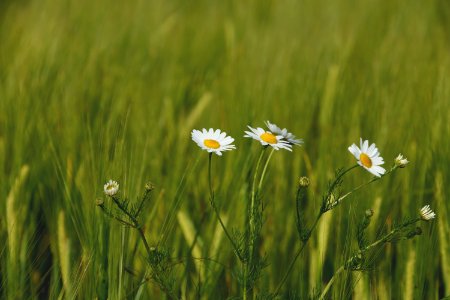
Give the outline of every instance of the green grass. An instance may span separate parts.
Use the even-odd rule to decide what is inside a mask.
[[[184,299],[219,299],[242,295],[235,274],[241,269],[215,218],[208,201],[207,155],[189,139],[192,128],[220,128],[236,138],[237,149],[212,162],[216,199],[229,227],[243,228],[247,195],[260,145],[242,137],[247,125],[262,126],[265,119],[287,128],[305,140],[305,147],[275,153],[263,189],[266,205],[262,247],[268,264],[257,284],[257,292],[273,292],[300,244],[295,227],[295,195],[299,176],[307,176],[311,179],[306,210],[310,223],[320,207],[320,197],[337,168],[350,166],[355,162],[346,147],[364,137],[376,143],[388,165],[400,151],[412,162],[405,168],[355,194],[322,219],[284,287],[282,295],[304,299],[322,289],[339,266],[356,250],[355,225],[368,207],[376,210],[368,233],[371,240],[402,219],[417,215],[417,209],[429,203],[438,215],[436,221],[422,225],[423,235],[381,248],[373,271],[361,273],[344,272],[332,288],[333,299],[437,299],[450,295],[449,253],[450,209],[447,201],[450,179],[450,5],[447,0],[289,1],[133,1],[125,3],[107,1],[25,0],[0,2],[0,199],[0,298],[154,299],[164,297],[156,285],[145,281],[145,250],[136,233],[105,217],[95,205],[95,199],[103,196],[103,184],[111,178],[119,181],[122,193],[133,200],[140,195],[147,180],[157,185],[151,203],[144,212],[145,232],[150,244],[167,248],[173,258],[177,290]],[[371,179],[370,174],[359,168],[346,178],[344,190]],[[193,230],[198,234],[197,246],[191,250]],[[199,286],[200,269],[207,274]],[[192,259],[200,254],[206,260]]]

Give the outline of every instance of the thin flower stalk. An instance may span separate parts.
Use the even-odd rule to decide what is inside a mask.
[[[117,206],[124,214],[128,216],[128,217],[132,222],[132,227],[136,229],[139,233],[144,244],[146,250],[149,257],[151,256],[152,252],[146,238],[141,225],[139,221],[124,207],[117,197],[113,196],[112,199]]]
[[[248,286],[249,268],[251,268],[253,263],[253,259],[254,245],[256,238],[256,227],[255,220],[257,212],[256,211],[256,202],[257,196],[259,192],[256,188],[257,177],[259,172],[258,172],[267,146],[263,146],[256,164],[255,171],[253,178],[250,207],[249,214],[249,234],[248,249],[249,261],[243,265],[244,269],[243,280],[244,280],[243,287],[243,299],[246,300],[248,292]]]
[[[258,186],[258,190],[256,191],[260,192],[262,188],[263,181],[265,177],[266,172],[268,168],[268,165],[270,161],[275,150],[276,149],[272,149],[264,166],[261,176]]]
[[[422,220],[421,218],[416,218],[406,222],[399,226],[393,229],[387,234],[381,238],[377,240],[371,244],[359,250],[352,256],[341,266],[337,269],[335,273],[327,284],[319,297],[319,300],[323,300],[329,291],[331,287],[334,283],[336,279],[346,268],[350,264],[356,259],[362,255],[369,250],[379,245],[390,241],[392,237],[396,235],[397,233],[410,226]]]
[[[117,206],[119,210],[127,216],[130,222],[126,221],[119,217],[113,214],[105,208],[103,201],[99,201],[97,204],[102,210],[106,215],[115,219],[122,224],[129,226],[137,230],[146,250],[150,267],[151,267],[154,279],[157,283],[162,291],[166,294],[168,298],[173,299],[179,299],[171,289],[164,278],[160,273],[160,270],[158,270],[158,265],[152,263],[152,258],[157,250],[155,248],[151,248],[146,238],[141,224],[137,218],[137,214],[132,213],[126,206],[125,202],[121,202],[117,194],[118,188],[118,184],[115,182],[113,182],[115,191],[112,193],[107,193],[106,191],[111,189],[105,188],[105,193],[107,195],[112,199],[113,203]],[[144,198],[148,196],[147,191],[144,195]],[[139,211],[142,206],[140,205]],[[112,182],[110,180],[109,184]]]
[[[286,272],[282,278],[275,291],[272,298],[274,298],[278,295],[282,287],[286,281],[292,271],[295,264],[298,258],[303,251],[318,223],[322,215],[327,211],[326,207],[328,199],[330,199],[334,189],[339,185],[344,175],[351,171],[359,166],[358,163],[342,172],[338,175],[330,186],[327,192],[325,197],[323,199],[322,206],[313,224],[309,230],[307,234],[302,241],[302,245],[300,247],[297,251]]]
[[[379,180],[383,177],[391,173],[398,168],[398,167],[394,165],[394,166],[383,175],[381,177],[377,177],[375,176],[370,180],[354,188],[345,194],[339,197],[336,201],[336,205],[340,204],[340,202],[355,192],[364,187]]]
[[[232,246],[234,251],[240,260],[244,259],[241,254],[238,247],[228,231],[221,217],[217,207],[215,203],[215,196],[212,181],[211,169],[212,163],[212,153],[209,153],[208,168],[208,176],[210,195],[210,203],[217,218],[225,234],[230,242]]]

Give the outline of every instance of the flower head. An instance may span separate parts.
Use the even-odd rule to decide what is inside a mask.
[[[399,154],[395,159],[394,161],[396,166],[402,168],[404,168],[409,162],[405,156],[404,158],[402,154]]]
[[[374,212],[372,209],[367,209],[365,212],[365,216],[369,218],[373,216]]]
[[[303,144],[303,140],[301,139],[297,139],[296,136],[289,132],[288,132],[286,128],[282,129],[276,125],[267,121],[265,122],[270,131],[275,134],[283,136],[283,138],[291,144],[293,145],[297,145],[299,146]]]
[[[374,143],[369,146],[368,140],[363,141],[361,137],[360,142],[360,149],[353,143],[348,149],[355,157],[358,160],[357,163],[364,168],[377,177],[381,177],[386,171],[383,167],[379,166],[385,163]]]
[[[310,181],[308,177],[303,176],[303,177],[300,178],[298,183],[300,187],[308,187],[310,183]]]
[[[232,137],[226,135],[226,132],[223,132],[219,129],[215,130],[211,128],[207,131],[204,127],[201,131],[195,129],[191,132],[192,140],[197,143],[198,146],[204,150],[210,153],[214,153],[221,156],[223,151],[229,151],[237,148],[232,144],[234,140]]]
[[[273,133],[269,131],[265,131],[265,130],[259,127],[255,129],[249,126],[247,127],[252,131],[245,131],[246,135],[244,135],[244,137],[248,137],[260,141],[260,143],[264,146],[270,145],[272,147],[276,150],[279,150],[280,148],[285,149],[289,151],[292,151],[291,147],[293,146],[289,143],[290,142],[285,141],[283,136],[281,135],[276,135]]]
[[[428,221],[435,218],[436,216],[436,215],[431,209],[429,205],[427,205],[420,209],[419,213],[422,220]]]
[[[119,189],[119,185],[116,181],[110,180],[104,185],[104,193],[107,195],[112,197],[112,196],[116,195]]]

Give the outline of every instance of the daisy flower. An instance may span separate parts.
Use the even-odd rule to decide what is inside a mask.
[[[104,193],[107,195],[112,197],[112,196],[116,195],[119,189],[119,185],[116,181],[110,180],[104,185]]]
[[[429,205],[427,205],[420,209],[419,213],[422,220],[428,221],[435,218],[436,216],[436,215],[431,209]]]
[[[402,154],[400,154],[395,158],[394,162],[397,167],[404,168],[409,162],[405,156],[404,158]]]
[[[215,130],[211,128],[207,131],[204,127],[201,131],[195,129],[191,132],[192,140],[197,143],[198,146],[204,150],[210,153],[214,153],[221,156],[223,151],[228,151],[236,149],[235,145],[230,144],[235,140],[231,137],[226,135],[226,132],[223,132],[219,129]]]
[[[276,150],[283,149],[287,149],[285,150],[292,151],[292,144],[291,144],[287,141],[285,141],[283,136],[281,135],[276,135],[273,133],[269,131],[265,131],[265,130],[259,127],[255,129],[249,126],[247,127],[252,131],[245,131],[246,135],[244,135],[244,137],[248,137],[260,141],[260,143],[264,146],[270,145],[272,147]]]
[[[289,132],[288,132],[286,128],[282,129],[276,125],[272,123],[269,122],[271,121],[266,121],[265,123],[266,125],[272,133],[283,136],[283,138],[293,145],[297,145],[299,146],[304,143],[302,139],[297,139],[296,136]]]
[[[360,142],[360,149],[353,143],[348,149],[355,157],[358,161],[356,162],[363,167],[375,176],[380,177],[387,171],[383,167],[379,166],[385,163],[374,143],[369,146],[368,140],[363,141],[361,137]]]

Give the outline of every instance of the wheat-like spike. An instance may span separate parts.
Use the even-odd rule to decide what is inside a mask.
[[[29,165],[24,165],[21,169],[18,176],[15,181],[8,195],[6,202],[6,219],[8,234],[8,247],[10,255],[10,260],[14,263],[18,260],[19,246],[19,240],[18,240],[21,235],[22,227],[19,220],[18,215],[18,196],[21,189],[28,175],[29,171]]]
[[[57,234],[58,240],[58,248],[60,263],[61,273],[63,285],[66,292],[66,297],[70,298],[72,289],[71,286],[71,278],[70,273],[71,275],[70,260],[71,252],[70,241],[67,235],[65,223],[65,214],[62,209],[58,214],[58,230]]]

